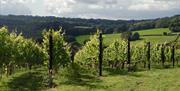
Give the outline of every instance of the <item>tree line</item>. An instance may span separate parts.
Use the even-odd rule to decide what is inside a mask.
[[[68,41],[75,41],[75,36],[82,35],[88,35],[94,33],[95,33],[97,28],[101,29],[103,33],[107,34],[108,33],[113,33],[122,32],[130,30],[130,31],[146,29],[157,28],[167,28],[169,27],[172,31],[177,32],[175,31],[180,31],[179,28],[180,15],[176,15],[171,17],[157,18],[158,19],[139,20],[116,20],[96,19],[91,19],[71,18],[64,18],[48,16],[47,17],[33,16],[22,16],[10,15],[6,16],[0,15],[0,26],[8,26],[9,31],[11,32],[16,29],[17,33],[21,33],[22,32],[24,36],[29,38],[33,38],[37,40],[42,41],[41,32],[45,29],[49,29],[51,28],[57,30],[59,29],[59,26],[62,26],[65,33],[66,33],[65,38]]]

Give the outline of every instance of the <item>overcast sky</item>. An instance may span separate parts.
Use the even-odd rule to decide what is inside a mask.
[[[0,14],[7,15],[7,14],[24,15],[29,15],[50,16],[67,17],[78,18],[94,18],[115,19],[145,19],[162,17],[171,16],[175,15],[180,14],[180,0],[0,0]]]

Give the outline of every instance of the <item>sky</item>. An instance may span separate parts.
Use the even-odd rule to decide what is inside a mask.
[[[107,19],[111,19],[115,20],[119,19],[123,19],[127,20],[132,19],[149,19],[163,17],[171,16],[175,15],[180,14],[180,0],[0,0],[0,15],[6,15],[10,14],[17,15],[30,15],[37,16],[35,15],[42,16],[54,16],[61,17],[82,18],[93,18],[98,19],[96,18]]]

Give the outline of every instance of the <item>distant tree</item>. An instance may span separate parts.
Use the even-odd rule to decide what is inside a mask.
[[[115,30],[114,32],[113,30],[113,34],[119,33],[119,32]]]
[[[65,41],[69,42],[73,42],[76,41],[75,36],[67,35],[65,37],[64,35]]]
[[[170,31],[175,32],[180,32],[180,16],[176,16],[178,17],[173,17],[171,20],[171,24],[169,26]]]
[[[166,18],[159,19],[155,21],[155,28],[167,28],[168,27],[170,22],[169,20],[170,19],[166,17]]]
[[[5,26],[3,25],[8,26],[8,30],[11,32],[13,31],[11,30],[17,29],[17,33],[21,33],[22,32],[24,36],[30,38],[28,37],[39,40],[42,42],[42,39],[41,34],[43,29],[48,29],[52,28],[56,30],[58,30],[60,25],[61,26],[63,27],[63,30],[66,30],[66,34],[65,37],[68,35],[76,36],[81,35],[88,35],[93,33],[94,34],[95,33],[97,28],[101,29],[102,28],[104,34],[111,33],[113,33],[115,29],[116,30],[119,32],[124,32],[128,30],[132,30],[130,31],[137,30],[141,30],[155,28],[167,27],[172,23],[180,19],[180,15],[178,15],[171,17],[159,18],[155,19],[141,20],[119,20],[113,21],[115,20],[96,19],[90,19],[70,18],[50,17],[28,16],[26,16],[18,15],[19,16],[14,15],[4,16],[0,15],[0,27]],[[70,38],[66,38],[70,40],[66,40],[69,42],[70,42],[74,39]],[[176,28],[171,28],[176,31],[178,29]],[[81,29],[80,27],[78,28],[77,26],[81,26]]]
[[[132,33],[131,31],[126,31],[128,32],[124,32],[121,34],[121,38],[125,40],[126,40],[130,39],[131,41]]]
[[[130,41],[139,40],[140,38],[140,34],[137,32],[134,33],[134,34],[130,31],[126,32],[124,32],[121,34],[121,38],[127,40],[129,39]]]
[[[137,32],[136,32],[132,35],[132,39],[130,40],[139,40],[140,38],[140,34]]]
[[[134,23],[129,25],[129,26],[128,30],[131,31],[137,30],[148,29],[154,28],[155,25],[153,21],[142,21],[140,22]]]
[[[163,32],[163,35],[166,36],[169,34],[167,32]]]
[[[176,22],[172,23],[169,27],[170,31],[175,32],[180,32],[180,22]]]

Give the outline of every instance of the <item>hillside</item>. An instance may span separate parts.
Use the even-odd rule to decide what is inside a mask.
[[[142,39],[135,41],[133,41],[131,42],[137,44],[142,42],[145,41],[149,41],[153,43],[162,43],[170,41],[175,39],[176,38],[176,34],[177,34],[179,33],[174,33],[174,35],[168,36],[163,36],[163,32],[167,32],[167,33],[171,31],[167,28],[158,28],[156,29],[150,29],[146,30],[134,31],[132,32],[138,32],[140,34],[140,38]],[[117,40],[121,40],[120,35],[121,37],[121,33],[116,33],[118,34],[104,34],[103,37],[104,38],[103,41],[105,45],[111,44],[113,41],[119,39]],[[88,35],[84,35],[76,37],[76,41],[81,44],[83,44],[84,41],[89,39],[90,36]]]
[[[121,32],[129,30],[139,30],[157,28],[168,28],[171,23],[176,22],[176,20],[180,19],[180,16],[178,15],[170,17],[159,18],[155,19],[141,20],[116,20],[96,19],[91,19],[71,18],[54,17],[50,16],[45,17],[35,16],[28,16],[18,15],[20,16],[10,15],[6,16],[0,15],[0,27],[5,26],[7,26],[10,31],[16,30],[18,33],[22,32],[25,37],[29,37],[37,39],[41,39],[41,34],[44,29],[47,29],[52,28],[56,30],[58,30],[60,26],[64,28],[63,29],[66,33],[66,37],[69,38],[71,38],[67,40],[74,41],[74,36],[83,35],[87,35],[96,32],[96,28],[98,28],[102,29],[105,34],[110,34],[114,32]]]

